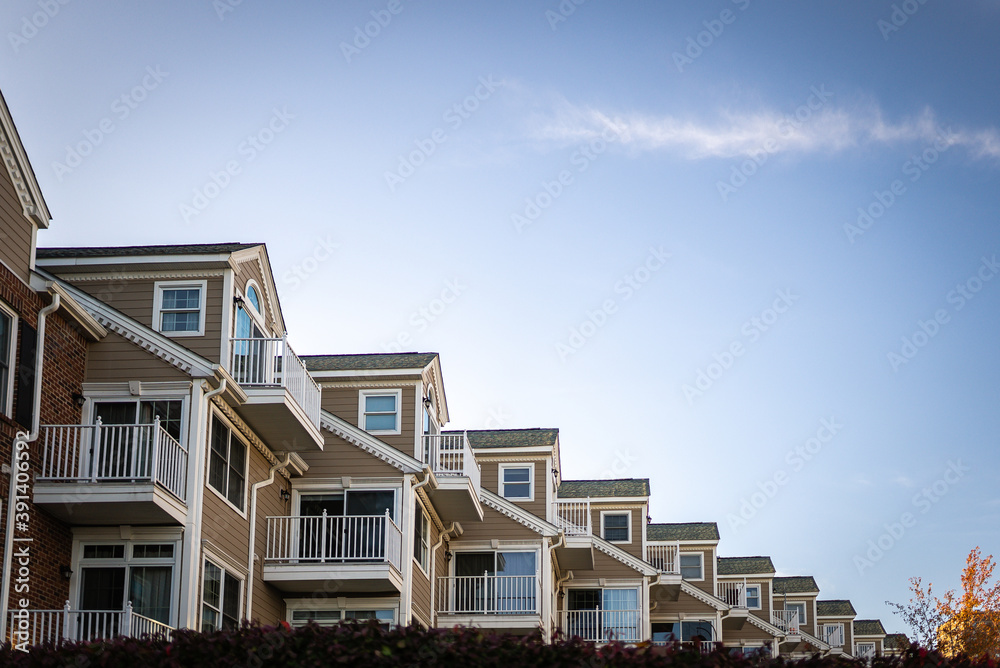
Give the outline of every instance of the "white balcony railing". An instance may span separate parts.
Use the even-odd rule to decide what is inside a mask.
[[[42,460],[39,481],[105,483],[112,482],[155,482],[182,501],[186,501],[187,451],[161,425],[158,417],[152,424],[104,425],[99,418],[94,425],[46,425],[42,427]]]
[[[359,516],[295,516],[267,517],[267,532],[265,562],[311,564],[322,563],[382,562],[391,564],[398,572],[401,567],[402,532],[386,511],[385,515]]]
[[[747,608],[746,579],[742,581],[721,581],[717,583],[717,597],[722,600],[731,607],[738,608]]]
[[[320,423],[320,403],[321,391],[318,385],[308,372],[304,364],[288,344],[286,338],[230,338],[231,352],[230,371],[234,379],[243,387],[266,387],[275,386],[284,387],[304,411],[313,425],[318,428]]]
[[[554,524],[570,536],[584,536],[592,534],[592,522],[590,498],[583,500],[556,500],[553,504],[552,515]]]
[[[484,576],[443,576],[438,578],[437,601],[439,613],[446,614],[490,615],[535,615],[539,613],[538,604],[539,599],[538,578],[534,575],[516,575],[500,576],[484,573]]]
[[[845,643],[845,634],[843,626],[838,624],[836,625],[826,625],[822,626],[819,638],[824,642],[834,647],[842,647]]]
[[[780,629],[787,634],[792,635],[800,635],[800,624],[797,610],[774,610],[772,613],[772,624]]]
[[[679,548],[679,542],[671,543],[648,544],[646,550],[646,561],[656,568],[660,573],[680,575]]]
[[[576,636],[586,641],[602,643],[615,641],[629,643],[640,642],[642,614],[641,610],[595,610],[570,610],[564,612],[564,629],[568,636]]]
[[[465,432],[446,434],[428,434],[423,436],[424,454],[424,463],[430,467],[437,477],[463,476],[470,478],[476,491],[481,488],[481,469],[474,456]]]
[[[54,643],[104,640],[124,635],[136,638],[161,635],[170,638],[174,629],[168,625],[133,611],[131,602],[127,603],[123,610],[107,611],[73,610],[68,600],[62,610],[14,610],[9,612],[9,624],[11,640],[16,645],[32,646],[47,643]]]
[[[855,647],[854,657],[858,659],[869,660],[874,659],[876,655],[876,647],[874,643],[857,643]]]

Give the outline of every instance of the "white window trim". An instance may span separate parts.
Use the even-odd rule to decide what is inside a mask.
[[[532,462],[524,463],[504,463],[498,464],[498,489],[500,496],[515,503],[520,502],[533,502],[535,499],[535,464]],[[523,469],[527,467],[529,474],[528,479],[529,497],[507,497],[504,493],[504,472],[508,469]]]
[[[746,597],[749,604],[749,589],[752,587],[756,588],[758,592],[757,598],[758,604],[755,608],[748,605],[748,609],[754,610],[758,610],[762,609],[762,593],[763,586],[758,583],[747,583],[746,587],[747,589],[747,593]]]
[[[701,578],[683,578],[691,582],[700,581],[705,581],[705,554],[701,551],[687,551],[681,550],[678,554],[678,569],[682,569],[681,561],[681,557],[692,556],[698,556],[700,561],[701,574]]]
[[[322,611],[338,611],[342,622],[344,618],[344,613],[348,610],[389,610],[393,612],[392,626],[399,626],[400,602],[398,598],[383,599],[375,598],[352,598],[346,597],[329,599],[322,601],[313,598],[299,599],[285,598],[286,610],[286,620],[289,624],[293,624],[293,612],[303,610],[315,612]]]
[[[0,405],[0,412],[9,417],[13,418],[13,406],[14,380],[17,370],[16,356],[18,328],[19,322],[18,314],[5,304],[0,301],[0,311],[11,318],[11,328],[8,355],[8,375],[6,391],[6,400],[3,405]]]
[[[260,286],[255,279],[251,278],[246,283],[244,287],[243,294],[244,301],[247,312],[252,316],[256,316],[261,330],[265,332],[265,318],[263,313],[256,309],[247,297],[250,287],[253,287],[261,303],[261,307],[264,308],[264,300],[263,293]]]
[[[358,415],[358,426],[369,434],[378,435],[396,435],[401,434],[402,420],[402,389],[388,389],[386,390],[359,390]],[[365,412],[366,397],[371,396],[386,396],[393,395],[396,397],[396,428],[393,430],[370,430],[366,429]]]
[[[632,511],[628,510],[624,511],[618,510],[613,511],[609,510],[602,510],[600,513],[600,538],[607,540],[605,537],[605,517],[609,515],[620,515],[625,514],[627,517],[627,529],[628,539],[619,541],[607,541],[616,544],[630,544],[632,541]]]
[[[209,562],[222,571],[222,578],[220,592],[220,599],[219,618],[220,625],[216,627],[216,631],[220,629],[223,615],[222,606],[225,599],[225,575],[228,574],[238,580],[240,592],[237,613],[237,623],[243,622],[244,599],[247,581],[244,574],[227,566],[224,561],[205,555],[202,560],[201,575],[199,582],[198,597],[199,606],[198,611],[198,624],[197,628],[200,632],[204,621],[203,617],[205,604],[204,598],[205,566]]]
[[[184,337],[205,336],[207,293],[207,280],[194,280],[192,281],[155,281],[154,286],[154,291],[152,325],[152,329],[172,338],[177,337]],[[182,289],[185,288],[199,288],[201,295],[199,302],[199,330],[188,332],[162,331],[160,325],[160,317],[162,310],[162,301],[163,291],[169,289]]]
[[[807,616],[807,611],[809,608],[809,602],[802,600],[789,600],[783,603],[785,611],[789,610],[790,605],[802,605],[802,614],[800,615],[799,624],[804,625],[808,623]]]
[[[205,457],[206,457],[204,486],[211,491],[244,519],[248,518],[247,511],[248,501],[247,488],[249,481],[249,461],[251,446],[240,436],[238,431],[232,423],[220,412],[213,408],[209,415],[209,431],[207,435]],[[217,417],[228,429],[230,433],[230,440],[234,437],[238,438],[245,448],[243,500],[244,509],[241,509],[230,501],[225,495],[210,484],[210,476],[211,440],[212,436],[211,427],[213,417]]]

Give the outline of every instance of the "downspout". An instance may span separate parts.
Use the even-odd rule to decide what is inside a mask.
[[[461,535],[464,531],[459,522],[452,522],[449,528],[440,534],[439,539],[431,549],[430,554],[430,577],[431,611],[431,624],[432,628],[437,627],[437,609],[434,598],[434,584],[436,568],[436,560],[435,556],[437,551],[448,538],[451,533],[457,531],[456,536]]]
[[[12,568],[15,519],[16,513],[18,458],[24,461],[26,475],[30,463],[28,445],[37,439],[39,430],[45,338],[45,328],[47,316],[59,308],[61,299],[58,293],[51,293],[52,302],[37,313],[37,338],[34,377],[33,414],[30,434],[18,431],[12,446],[8,502],[2,574],[2,586],[0,592],[0,639],[6,639],[10,588],[10,577]],[[23,457],[17,457],[21,451],[25,451]]]
[[[284,461],[274,464],[269,470],[269,477],[265,480],[255,483],[251,487],[249,522],[250,533],[247,564],[249,580],[246,597],[245,619],[250,620],[252,609],[254,574],[254,563],[256,530],[257,494],[259,489],[270,485],[274,482],[276,470],[287,467],[291,460],[292,452],[287,452]]]
[[[662,573],[657,573],[656,579],[649,584],[649,588],[651,591],[653,587],[659,585],[662,579]],[[651,604],[649,609],[651,613],[658,605],[659,601],[656,601]]]
[[[552,639],[553,630],[552,625],[559,626],[556,613],[558,606],[558,589],[555,589],[555,596],[551,595],[546,596],[547,608],[548,613],[547,618],[542,620],[542,628],[546,637]],[[549,567],[545,575],[547,578],[552,572],[553,568],[554,550],[565,545],[565,532],[560,531],[558,535],[558,540],[553,542],[549,547]],[[546,628],[546,624],[551,625],[547,628]]]

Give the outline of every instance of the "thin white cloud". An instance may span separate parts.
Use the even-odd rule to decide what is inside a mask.
[[[949,147],[961,146],[976,158],[1000,158],[1000,133],[994,128],[971,130],[956,129],[940,121],[929,108],[914,117],[888,122],[876,105],[856,111],[819,104],[815,110],[805,106],[799,107],[799,115],[766,111],[721,113],[713,120],[633,113],[614,114],[590,107],[581,107],[562,101],[549,116],[534,118],[534,139],[551,142],[570,143],[591,141],[603,137],[634,150],[671,153],[687,159],[728,158],[753,155],[761,152],[799,154],[842,151],[854,147],[911,145],[929,147],[939,140]]]

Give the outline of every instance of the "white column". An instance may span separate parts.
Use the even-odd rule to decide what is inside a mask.
[[[176,619],[177,628],[197,628],[200,605],[199,577],[201,569],[201,529],[209,410],[200,382],[194,381],[190,392],[187,437],[188,465],[187,490],[187,515],[184,528],[182,548],[178,568],[180,598]]]

